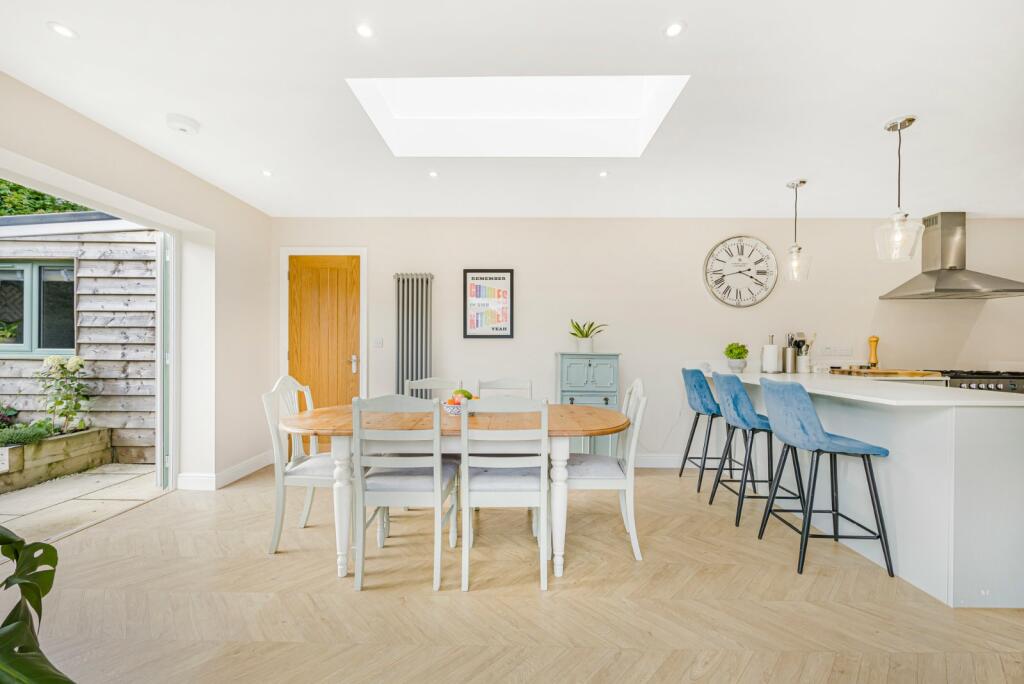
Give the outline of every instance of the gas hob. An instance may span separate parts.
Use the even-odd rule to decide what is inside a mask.
[[[1024,393],[1024,373],[1016,372],[996,371],[958,370],[941,370],[940,372],[949,378],[949,386],[957,388]]]

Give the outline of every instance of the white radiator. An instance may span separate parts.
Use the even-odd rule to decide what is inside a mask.
[[[403,394],[406,380],[416,380],[432,376],[432,345],[431,338],[432,326],[431,299],[433,275],[424,273],[400,273],[394,275],[396,298],[396,375],[395,390],[396,394]],[[429,398],[430,392],[418,390],[412,393],[422,398]]]

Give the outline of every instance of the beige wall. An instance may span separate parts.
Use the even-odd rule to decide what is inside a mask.
[[[801,286],[780,282],[768,301],[744,311],[727,307],[710,298],[702,282],[703,261],[708,249],[719,239],[744,232],[766,240],[781,258],[791,239],[792,223],[785,220],[501,219],[274,219],[274,251],[283,246],[328,246],[367,247],[369,264],[370,394],[394,391],[394,272],[423,271],[435,274],[435,373],[474,383],[480,378],[512,375],[532,377],[540,395],[553,398],[556,351],[574,349],[566,330],[569,317],[609,323],[608,331],[597,339],[596,350],[621,352],[624,381],[642,376],[650,396],[649,419],[641,441],[647,453],[678,451],[685,432],[679,368],[686,359],[718,358],[727,341],[739,340],[757,349],[771,332],[780,337],[789,329],[817,333],[819,353],[827,345],[851,347],[855,358],[866,359],[866,338],[873,333],[881,337],[880,357],[884,366],[918,368],[1024,361],[1024,348],[1019,344],[1024,298],[986,302],[964,301],[881,302],[876,297],[918,273],[919,263],[883,264],[874,259],[872,220],[809,220],[802,222],[801,241],[814,258],[811,281]],[[461,271],[465,268],[515,268],[515,340],[463,340],[461,333]],[[1021,264],[1012,262],[1012,254],[1024,252],[1024,221],[976,221],[970,222],[970,265],[1024,280]],[[372,338],[383,337],[384,348],[373,348]]]
[[[272,313],[267,304],[271,291],[268,217],[223,191],[0,72],[0,175],[151,227],[173,231],[180,238],[183,275],[181,307],[182,438],[180,467],[186,486],[208,488],[244,471],[251,459],[267,450],[266,428],[258,396],[272,384]]]

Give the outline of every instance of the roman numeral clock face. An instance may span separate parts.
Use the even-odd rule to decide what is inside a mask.
[[[768,297],[776,284],[778,273],[775,255],[763,241],[747,236],[736,236],[723,241],[711,249],[706,259],[704,276],[707,289],[721,302],[734,307],[748,307],[759,303]]]

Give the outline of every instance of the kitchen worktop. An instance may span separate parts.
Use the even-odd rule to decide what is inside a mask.
[[[738,374],[745,384],[759,384],[762,378],[802,383],[810,394],[863,402],[893,406],[920,407],[1015,407],[1024,408],[1024,395],[1007,392],[973,390],[895,381],[897,378],[876,379],[852,376],[843,376],[820,373],[794,374],[772,374],[747,372]]]

